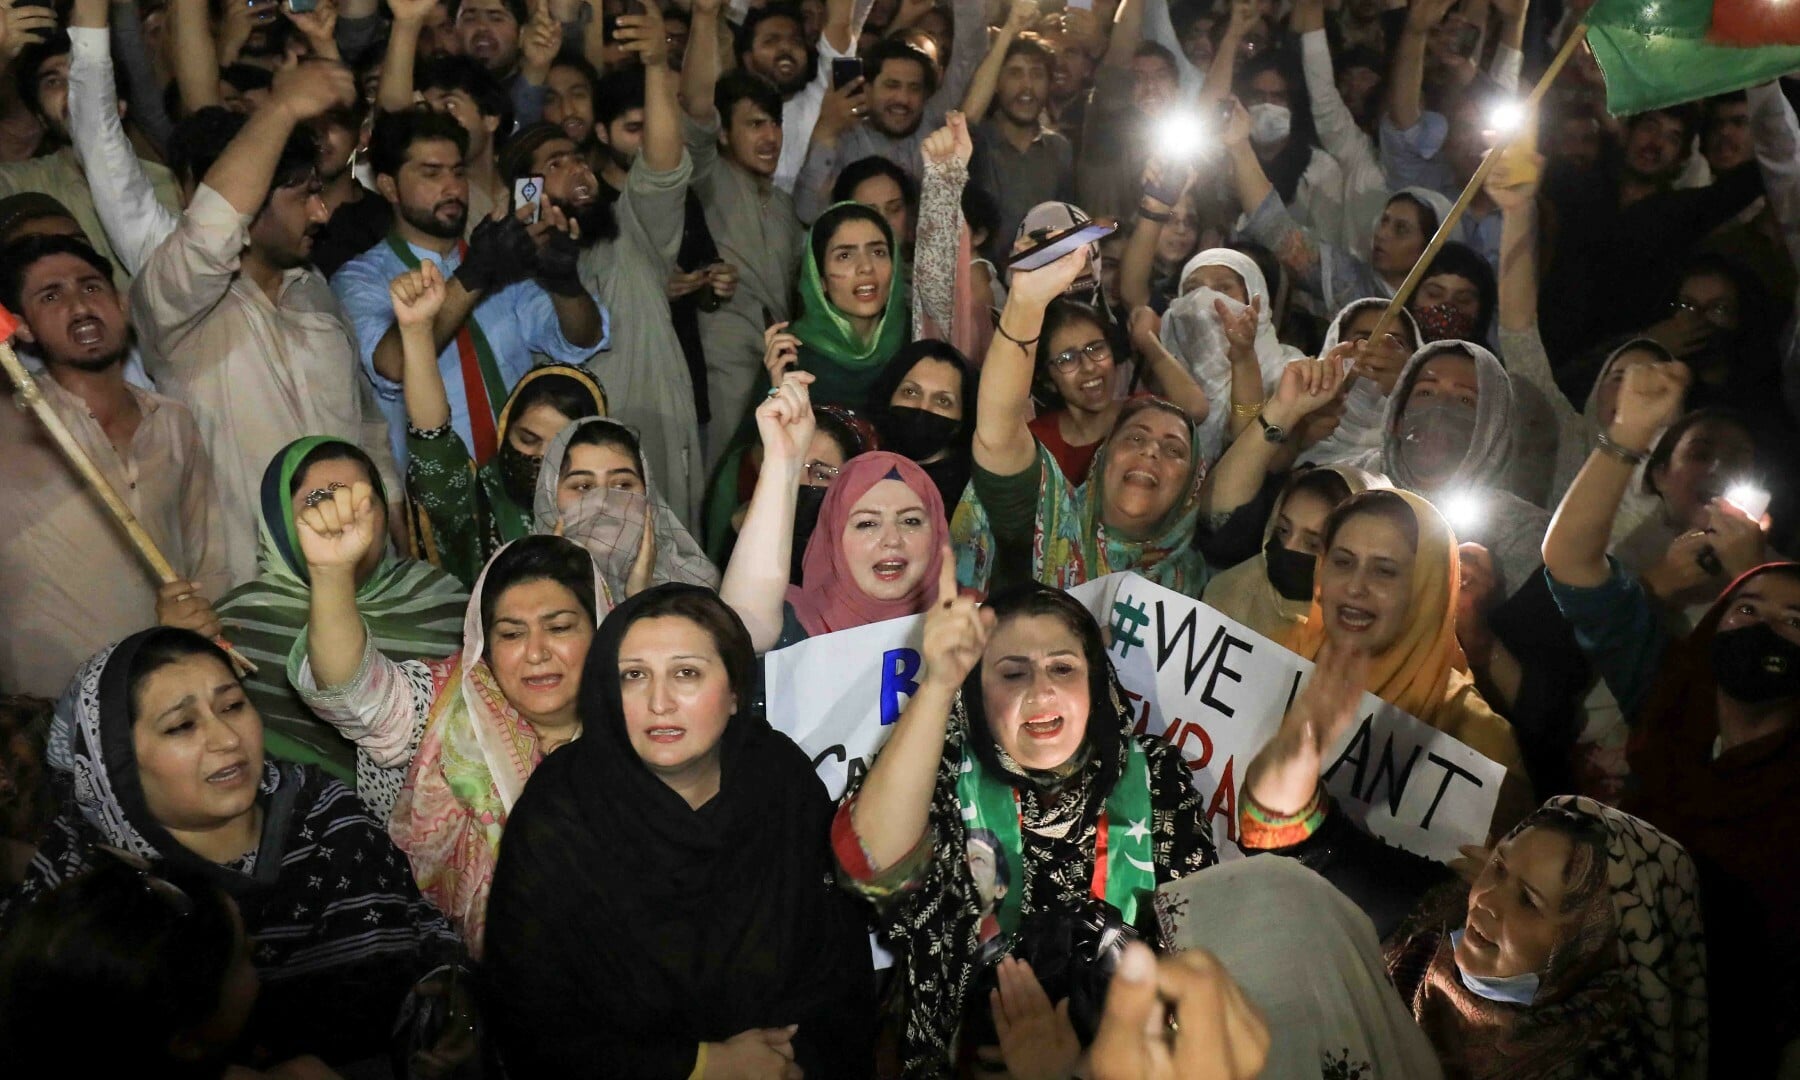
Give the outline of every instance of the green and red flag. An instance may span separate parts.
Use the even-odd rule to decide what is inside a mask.
[[[1597,0],[1587,14],[1588,41],[1607,83],[1607,109],[1616,115],[1635,113],[1749,87],[1800,69],[1800,0]]]

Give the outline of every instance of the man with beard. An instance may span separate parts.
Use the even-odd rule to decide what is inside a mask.
[[[397,19],[388,44],[377,95],[377,106],[387,113],[409,111],[421,95],[427,107],[455,118],[469,133],[468,149],[464,160],[469,188],[468,217],[471,227],[490,216],[495,208],[509,203],[510,194],[496,167],[497,146],[515,130],[515,100],[488,64],[474,55],[450,56],[429,61],[415,69],[414,60],[421,17],[430,7],[421,0],[401,0],[400,10],[406,14],[406,20]],[[535,115],[542,112],[545,89],[539,84],[534,101]],[[479,23],[484,35],[500,32],[484,22]],[[465,8],[471,19],[478,19],[477,9]],[[548,62],[540,84],[548,80]]]
[[[821,111],[795,192],[797,210],[803,223],[813,221],[829,204],[829,193],[841,165],[871,156],[885,157],[906,172],[917,186],[924,179],[920,147],[927,135],[941,127],[948,112],[958,107],[985,52],[983,34],[984,0],[957,0],[952,8],[955,30],[949,60],[941,75],[933,61],[914,47],[889,37],[865,54],[863,84],[833,89]]]
[[[1074,198],[1073,150],[1070,141],[1050,127],[1046,113],[1053,60],[1050,50],[1034,37],[1019,37],[1009,41],[1003,33],[994,43],[971,85],[964,110],[971,119],[987,116],[972,128],[974,152],[970,167],[970,184],[987,193],[1000,208],[999,228],[988,244],[989,257],[1004,257],[1018,228],[1031,208],[1046,201],[1071,202]],[[996,106],[992,113],[987,112],[991,100]]]
[[[566,259],[546,258],[539,249],[568,226],[560,211],[548,206],[529,228],[516,214],[482,221],[463,243],[470,198],[464,163],[469,134],[454,118],[424,109],[381,115],[371,138],[370,159],[378,191],[394,208],[393,232],[339,270],[331,285],[352,323],[364,371],[373,382],[388,424],[394,458],[404,470],[406,421],[402,387],[404,364],[389,293],[390,281],[428,259],[438,263],[447,281],[447,296],[432,325],[454,427],[479,464],[498,450],[497,415],[512,387],[540,354],[555,362],[579,364],[608,343],[605,314],[576,279],[572,245],[555,244]]]
[[[172,605],[192,605],[219,597],[229,586],[212,468],[193,415],[179,402],[128,384],[122,372],[130,335],[120,295],[112,283],[113,268],[89,246],[68,236],[34,235],[0,249],[0,302],[21,317],[18,339],[43,359],[47,370],[36,378],[43,397],[184,580],[159,591],[124,532],[56,447],[38,417],[17,408],[0,410],[0,494],[15,524],[0,549],[0,614],[9,628],[0,645],[0,684],[10,692],[56,698],[85,658],[108,643],[158,621],[159,593]]]
[[[562,45],[563,29],[550,12],[549,3],[540,4],[534,15],[521,0],[452,0],[451,14],[456,42],[454,52],[478,62],[505,88],[511,100],[514,119],[519,127],[537,122],[542,116],[545,88],[550,65]],[[402,0],[389,6],[395,13],[394,35],[402,32],[401,10],[407,13],[406,30],[409,51],[416,50],[420,32],[437,0]],[[394,47],[390,37],[390,59]]]
[[[1699,125],[1698,111],[1689,105],[1640,114],[1627,121],[1622,151],[1606,162],[1598,176],[1551,165],[1544,177],[1543,196],[1555,209],[1560,235],[1542,288],[1559,299],[1540,313],[1542,333],[1551,356],[1575,356],[1614,335],[1637,331],[1664,318],[1667,298],[1675,293],[1684,261],[1703,239],[1744,210],[1762,193],[1763,183],[1754,156],[1698,188],[1675,187]]]
[[[829,0],[824,28],[814,49],[808,47],[804,33],[804,17],[798,8],[786,3],[770,3],[749,12],[736,32],[735,47],[740,69],[774,84],[784,104],[779,119],[785,137],[774,179],[783,192],[793,191],[806,157],[808,144],[830,86],[831,60],[854,56],[862,22],[853,22],[854,0]],[[690,28],[690,57],[693,34]]]
[[[693,0],[688,48],[682,71],[683,135],[693,162],[693,186],[702,204],[706,223],[721,256],[738,271],[738,286],[716,310],[699,316],[706,363],[707,398],[714,420],[707,434],[706,470],[710,472],[727,448],[763,376],[764,328],[792,317],[792,299],[802,247],[802,232],[790,197],[776,182],[779,161],[784,160],[781,98],[773,85],[752,74],[738,71],[720,79],[718,46],[722,0]]]
[[[227,564],[235,580],[247,580],[256,573],[261,473],[278,450],[302,435],[332,435],[357,444],[378,464],[388,491],[399,494],[383,418],[358,367],[342,311],[322,276],[308,265],[315,237],[328,216],[320,196],[317,143],[304,125],[354,97],[355,83],[347,68],[333,61],[305,61],[277,75],[272,101],[249,118],[207,169],[176,229],[150,256],[131,289],[131,313],[157,386],[192,409],[212,458],[219,492]]]
[[[120,258],[109,243],[83,163],[71,143],[70,112],[71,36],[60,32],[23,50],[8,73],[17,79],[21,99],[46,130],[39,155],[24,161],[0,164],[0,197],[31,190],[55,197],[68,207],[98,253],[115,265],[115,283],[121,290],[129,288],[134,265]],[[130,155],[147,179],[153,198],[169,213],[179,212],[181,205],[173,178],[165,167]],[[108,49],[106,32],[97,31],[98,48],[103,56]],[[116,91],[112,100],[116,118],[119,107]]]
[[[319,166],[323,200],[331,217],[314,243],[313,262],[320,272],[330,278],[342,265],[374,244],[391,228],[392,211],[386,202],[356,179],[354,166],[361,152],[368,109],[360,96],[350,105],[326,114],[312,125],[321,147]]]
[[[582,250],[579,264],[581,281],[610,310],[632,313],[616,326],[611,351],[593,362],[592,371],[607,389],[609,415],[638,429],[642,451],[660,494],[690,528],[697,526],[705,476],[693,385],[671,317],[665,287],[675,267],[685,223],[685,198],[693,169],[681,139],[676,75],[668,68],[666,35],[659,15],[620,15],[615,39],[643,63],[608,74],[607,82],[637,79],[642,85],[641,138],[636,146],[622,145],[626,124],[607,123],[608,183],[602,184],[563,128],[545,123],[525,129],[509,144],[502,161],[509,184],[527,176],[543,176],[545,199],[575,222]],[[626,93],[601,93],[609,109],[625,104]]]

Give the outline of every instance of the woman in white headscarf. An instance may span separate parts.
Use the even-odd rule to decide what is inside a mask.
[[[1387,401],[1408,358],[1424,343],[1412,313],[1403,307],[1378,340],[1370,342],[1375,326],[1390,301],[1373,296],[1351,301],[1340,310],[1329,325],[1318,355],[1327,356],[1341,341],[1358,341],[1356,376],[1343,396],[1343,413],[1333,433],[1300,454],[1303,461],[1323,465],[1343,462],[1381,447]]]
[[[1176,951],[1199,948],[1212,953],[1260,1010],[1274,1033],[1263,1075],[1282,1078],[1385,1077],[1431,1080],[1443,1074],[1432,1044],[1387,976],[1386,965],[1372,922],[1342,891],[1294,858],[1253,858],[1234,861],[1160,888],[1155,902],[1165,938]]]
[[[1250,422],[1266,395],[1274,390],[1288,361],[1302,356],[1298,350],[1280,344],[1270,317],[1271,297],[1263,275],[1252,258],[1229,248],[1211,248],[1196,255],[1182,268],[1179,296],[1171,302],[1162,324],[1162,340],[1166,348],[1187,366],[1214,406],[1199,427],[1199,449],[1205,461],[1217,460],[1226,442]]]
[[[1513,595],[1535,575],[1543,563],[1539,551],[1551,514],[1506,490],[1512,467],[1514,402],[1510,377],[1492,353],[1478,344],[1452,339],[1425,345],[1409,359],[1385,405],[1382,445],[1350,460],[1349,464],[1389,477],[1394,485],[1432,499],[1450,521],[1460,542],[1480,543],[1491,552],[1503,581],[1503,596]]]

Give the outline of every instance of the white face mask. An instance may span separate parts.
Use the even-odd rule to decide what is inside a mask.
[[[1462,969],[1458,962],[1457,970],[1463,984],[1473,993],[1487,1000],[1516,1005],[1529,1006],[1533,1003],[1540,984],[1539,974],[1533,972],[1507,977],[1489,977],[1472,975]],[[1451,933],[1451,946],[1454,951],[1464,932],[1459,929]]]
[[[1248,112],[1251,124],[1249,137],[1252,143],[1260,145],[1269,145],[1285,139],[1290,135],[1292,115],[1289,108],[1278,104],[1265,102],[1248,107]]]

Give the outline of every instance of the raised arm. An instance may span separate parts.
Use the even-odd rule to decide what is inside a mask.
[[[1028,426],[1030,415],[1030,391],[1044,315],[1050,302],[1063,294],[1086,267],[1089,250],[1084,246],[1036,270],[1012,272],[1008,298],[981,370],[973,451],[974,463],[990,473],[1011,477],[1030,469],[1036,459],[1036,444]]]
[[[1236,60],[1244,39],[1259,19],[1257,0],[1232,0],[1227,26],[1217,46],[1214,59],[1206,75],[1200,96],[1201,106],[1215,104],[1231,96],[1235,75]]]
[[[219,104],[219,65],[215,43],[209,27],[206,0],[171,0],[168,11],[168,34],[175,79],[184,108],[189,114],[205,107]]]
[[[1458,0],[1418,0],[1409,9],[1404,31],[1396,48],[1391,70],[1387,115],[1393,126],[1404,131],[1418,124],[1422,111],[1421,100],[1425,58],[1430,33],[1446,16]]]
[[[356,568],[373,545],[383,542],[371,485],[359,482],[348,488],[341,488],[296,516],[296,529],[307,564],[310,582],[307,654],[316,687],[329,691],[351,682],[358,674],[367,644],[367,630],[356,605]]]
[[[1646,456],[1658,434],[1679,416],[1690,375],[1684,364],[1656,363],[1628,368],[1619,394],[1616,416],[1606,437],[1614,449],[1602,445],[1592,451],[1555,513],[1542,546],[1543,565],[1555,581],[1575,587],[1596,587],[1611,576],[1606,556],[1614,519],[1637,464],[1629,456]]]
[[[1107,49],[1101,60],[1103,66],[1122,68],[1130,68],[1136,49],[1143,39],[1143,24],[1144,0],[1121,0],[1115,13],[1114,22]]]
[[[1234,101],[1232,105],[1232,116],[1222,136],[1228,151],[1234,184],[1238,193],[1240,206],[1244,213],[1252,214],[1274,190],[1249,140],[1250,123],[1248,113],[1241,104]]]
[[[1036,16],[1035,0],[1015,0],[1009,9],[1006,22],[993,36],[985,56],[974,72],[963,100],[962,111],[978,123],[985,115],[994,95],[1007,50],[1011,44]]]
[[[1131,312],[1129,328],[1133,345],[1144,365],[1147,379],[1153,390],[1187,412],[1196,424],[1203,423],[1211,412],[1211,404],[1205,391],[1182,362],[1167,350],[1160,339],[1161,319],[1149,307],[1140,307]]]
[[[707,123],[715,114],[715,90],[720,71],[719,25],[722,0],[692,0],[690,11],[690,32],[681,70],[681,93],[687,115],[699,123]]]
[[[924,168],[914,254],[913,295],[915,337],[931,336],[921,332],[924,320],[928,318],[945,338],[954,338],[956,331],[956,280],[966,269],[959,255],[965,230],[960,201],[967,180],[972,144],[964,115],[954,111],[947,115],[945,125],[924,139],[920,151]]]
[[[1322,359],[1301,359],[1290,362],[1284,369],[1273,398],[1264,405],[1260,416],[1293,439],[1302,420],[1332,401],[1340,387],[1345,362],[1355,354],[1355,342],[1342,342]],[[1284,446],[1268,439],[1261,424],[1251,424],[1242,429],[1210,472],[1201,490],[1201,510],[1203,514],[1229,513],[1257,496],[1268,473]]]
[[[436,0],[388,0],[393,17],[376,98],[376,106],[383,111],[392,113],[403,112],[412,108],[414,103],[416,54],[419,37],[425,20],[435,7]]]
[[[930,810],[950,713],[963,682],[979,663],[996,617],[969,597],[958,597],[953,557],[946,547],[938,593],[941,600],[926,612],[923,637],[924,669],[917,692],[911,698],[856,795],[851,815],[854,831],[873,868],[880,870],[896,865],[919,845],[929,826]]]
[[[631,14],[619,16],[618,39],[622,47],[637,57],[643,67],[645,87],[645,117],[641,155],[646,166],[658,172],[668,172],[681,164],[683,150],[677,77],[668,67],[668,46],[662,15]]]
[[[800,481],[816,424],[807,388],[815,377],[809,373],[789,370],[782,378],[778,390],[755,409],[755,418],[763,449],[763,459],[752,498],[720,587],[720,596],[743,619],[757,653],[767,652],[779,640],[791,564],[793,529]]]
[[[357,86],[348,68],[336,61],[306,61],[277,74],[267,103],[256,110],[208,171],[203,181],[245,216],[258,213],[267,199],[277,163],[294,127],[354,100]]]
[[[1504,331],[1527,331],[1536,328],[1538,309],[1536,196],[1544,160],[1542,155],[1531,153],[1515,166],[1510,153],[1491,172],[1486,183],[1486,191],[1503,212],[1498,291],[1499,326]]]
[[[1182,201],[1192,174],[1186,166],[1175,163],[1165,163],[1153,159],[1145,168],[1137,214],[1119,264],[1118,286],[1121,301],[1130,309],[1148,305],[1151,299],[1150,286],[1156,246],[1162,228]]]
[[[438,350],[432,332],[433,319],[445,302],[446,284],[437,263],[427,260],[417,269],[401,274],[391,283],[390,296],[402,349],[404,367],[403,390],[408,422],[413,429],[425,432],[436,431],[451,421],[451,410],[438,359]]]

